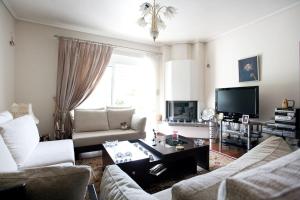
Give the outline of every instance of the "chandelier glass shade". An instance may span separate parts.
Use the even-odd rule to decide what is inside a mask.
[[[142,17],[139,18],[137,22],[139,26],[145,27],[150,24],[150,33],[154,41],[156,40],[159,34],[159,31],[166,28],[166,25],[162,18],[163,17],[168,18],[172,18],[176,12],[175,8],[171,6],[162,6],[158,3],[156,3],[156,0],[153,0],[152,4],[147,2],[143,3],[140,7],[140,11],[142,12]]]

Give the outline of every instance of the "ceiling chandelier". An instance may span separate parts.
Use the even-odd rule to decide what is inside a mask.
[[[171,6],[162,6],[158,3],[156,3],[156,0],[153,0],[153,4],[147,2],[143,3],[140,7],[140,11],[142,12],[142,17],[138,19],[138,25],[144,27],[148,25],[150,25],[150,33],[154,41],[154,43],[159,34],[159,30],[167,28],[165,23],[162,19],[162,16],[169,18],[173,17],[176,12],[175,8]]]

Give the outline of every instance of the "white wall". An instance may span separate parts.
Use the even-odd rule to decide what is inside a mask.
[[[162,54],[162,66],[160,80],[161,78],[160,85],[160,91],[161,95],[160,104],[160,110],[164,120],[165,116],[165,108],[166,110],[165,102],[166,98],[165,91],[165,70],[167,62],[173,60],[185,60],[190,59],[195,62],[198,69],[197,79],[197,83],[198,97],[199,95],[198,102],[198,116],[202,111],[205,106],[204,83],[204,73],[205,55],[205,51],[204,44],[200,42],[192,43],[184,43],[174,44],[170,46],[168,45],[162,46],[161,50]]]
[[[196,63],[199,69],[199,73],[198,77],[199,79],[197,84],[199,84],[198,89],[199,89],[198,94],[199,94],[198,105],[198,110],[199,114],[202,112],[205,107],[205,103],[204,86],[205,85],[204,78],[204,74],[205,56],[205,51],[204,44],[199,42],[192,44],[192,53],[191,57]]]
[[[278,14],[274,15],[256,23],[230,33],[214,41],[208,42],[206,50],[206,63],[210,64],[210,68],[205,68],[205,90],[207,106],[214,107],[214,96],[215,88],[226,87],[246,86],[251,85],[259,85],[260,89],[260,119],[270,119],[274,114],[274,108],[280,106],[283,98],[294,99],[298,107],[300,106],[299,55],[300,27],[300,5]],[[254,56],[252,55],[260,55],[261,59],[261,81],[255,82],[239,83],[238,76],[238,60],[242,58]]]
[[[192,57],[192,46],[191,44],[187,44],[183,43],[184,44],[176,44],[172,45],[171,50],[171,60],[180,60],[191,59]]]
[[[17,37],[18,41],[16,53],[16,101],[19,102],[32,103],[34,112],[40,121],[39,127],[40,133],[44,135],[53,133],[53,119],[52,115],[54,111],[54,106],[55,106],[53,98],[56,93],[57,59],[58,59],[58,41],[53,35],[59,35],[73,37],[118,45],[134,48],[141,49],[152,52],[160,52],[159,48],[152,46],[135,43],[114,39],[73,31],[42,25],[20,21],[17,21],[16,28]]]
[[[166,115],[166,109],[165,92],[165,64],[170,60],[171,56],[171,47],[166,45],[161,47],[162,56],[161,63],[160,76],[159,75],[160,83],[160,114],[162,115],[162,119],[164,120]]]
[[[9,42],[12,36],[14,37],[15,33],[15,21],[1,1],[0,2],[0,112],[9,109],[9,107],[14,101],[15,92],[14,83],[14,67],[15,51],[15,47],[10,46]]]

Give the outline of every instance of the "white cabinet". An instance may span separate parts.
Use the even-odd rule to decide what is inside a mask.
[[[198,101],[200,97],[199,98],[200,88],[200,72],[199,68],[193,60],[174,60],[166,63],[165,72],[165,100],[174,101],[194,101],[192,100]]]

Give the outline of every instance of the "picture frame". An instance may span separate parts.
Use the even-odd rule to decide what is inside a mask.
[[[260,79],[260,72],[259,57],[258,55],[256,56],[250,57],[238,60],[239,76],[239,82],[255,81],[259,81]]]
[[[248,124],[249,122],[249,115],[242,115],[242,123],[244,124]]]

